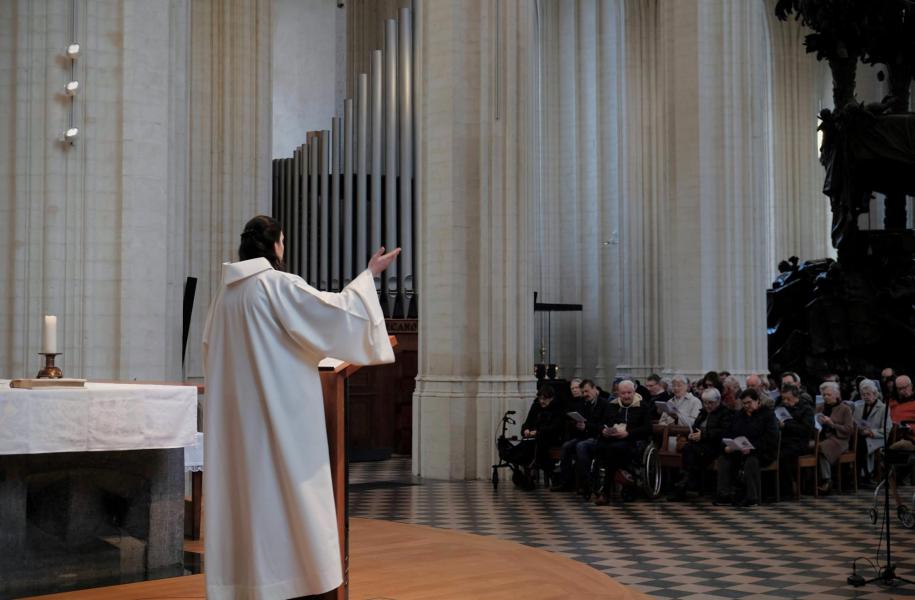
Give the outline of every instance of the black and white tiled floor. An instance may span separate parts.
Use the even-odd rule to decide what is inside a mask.
[[[800,503],[793,500],[747,509],[713,506],[705,497],[684,503],[638,500],[601,507],[578,500],[574,494],[549,492],[541,487],[526,493],[504,480],[495,491],[489,481],[452,482],[420,479],[411,475],[409,458],[397,458],[377,463],[355,463],[350,466],[350,516],[420,524],[492,536],[555,552],[598,568],[616,580],[658,598],[718,599],[723,598],[769,599],[774,598],[852,598],[883,599],[915,597],[915,584],[886,588],[873,584],[856,589],[845,583],[853,560],[858,558],[858,573],[871,577],[879,535],[879,527],[872,525],[868,512],[873,504],[873,490],[864,490],[816,499],[805,497]],[[903,529],[893,514],[892,548],[898,574],[915,579],[915,530]],[[883,544],[879,559],[886,556]]]

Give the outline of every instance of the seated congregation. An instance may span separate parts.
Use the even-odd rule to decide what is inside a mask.
[[[778,386],[765,375],[750,374],[743,385],[728,372],[710,372],[694,383],[681,374],[667,380],[653,373],[643,384],[633,378],[617,377],[608,393],[589,379],[542,383],[516,438],[500,440],[500,458],[516,472],[515,483],[531,489],[540,477],[554,492],[574,492],[598,505],[608,505],[615,494],[626,500],[639,490],[652,499],[666,490],[668,501],[684,501],[695,495],[709,495],[716,505],[752,506],[790,494],[798,499],[805,488],[817,495],[875,484],[883,462],[893,465],[897,474],[906,475],[915,465],[915,448],[909,423],[915,423],[915,393],[910,377],[885,368],[879,381],[859,377],[844,386],[837,376],[827,376],[811,396],[796,373],[783,373]],[[765,496],[762,482],[764,473],[772,484]],[[885,438],[890,444],[884,456]],[[885,422],[891,429],[885,437]]]

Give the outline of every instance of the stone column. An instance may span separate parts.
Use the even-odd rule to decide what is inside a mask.
[[[773,196],[774,263],[794,255],[805,261],[834,255],[830,240],[830,218],[829,199],[822,192],[825,171],[819,162],[818,123],[817,115],[821,109],[831,105],[830,73],[826,63],[817,62],[814,54],[807,54],[803,39],[809,32],[793,19],[781,23],[774,15],[775,0],[767,0],[766,5],[769,37],[771,41]],[[769,272],[775,276],[777,264],[772,264]]]
[[[648,374],[661,369],[662,329],[661,292],[664,279],[661,266],[664,239],[661,233],[668,217],[662,209],[668,194],[668,165],[664,157],[667,150],[667,97],[660,25],[660,9],[657,1],[627,0],[625,4],[625,32],[623,40],[625,59],[625,118],[623,122],[626,163],[623,171],[625,202],[621,202],[620,252],[621,274],[619,285],[623,315],[619,335],[622,339],[619,372],[632,374],[644,381]]]
[[[199,278],[188,347],[187,373],[191,376],[202,376],[200,342],[206,313],[220,282],[222,262],[236,261],[240,233],[245,222],[257,214],[270,214],[272,188],[271,143],[272,138],[271,77],[271,0],[194,0],[191,4],[190,82],[192,91],[189,108],[190,114],[189,176],[190,198],[187,214],[187,269],[189,274]]]
[[[532,248],[537,262],[534,281],[542,302],[582,303],[583,313],[553,313],[549,335],[546,315],[537,315],[535,326],[537,345],[551,346],[550,361],[559,364],[562,377],[580,376],[595,378],[602,385],[610,379],[620,358],[620,307],[618,289],[620,273],[620,219],[622,183],[623,25],[621,0],[577,2],[545,2],[540,4],[541,68],[541,127],[543,134],[539,174],[544,188],[539,204],[533,207],[538,218]]]
[[[69,101],[62,92],[70,76],[70,61],[64,53],[71,39],[71,2],[18,0],[0,3],[0,136],[10,142],[0,147],[0,178],[7,200],[0,204],[0,302],[0,375],[27,377],[37,374],[43,313],[59,316],[58,344],[65,374],[76,377],[135,379],[177,379],[181,377],[182,294],[187,275],[200,277],[193,330],[189,339],[190,374],[199,374],[200,329],[222,261],[233,259],[241,224],[254,213],[270,209],[270,2],[266,0],[196,1],[95,0],[77,2],[76,40],[82,47],[74,68],[80,85],[75,104],[75,124],[81,130],[73,146],[58,141],[68,124]]]
[[[187,2],[98,1],[77,3],[76,40],[71,37],[71,2],[4,2],[0,8],[0,135],[9,142],[0,149],[0,177],[7,197],[0,207],[0,246],[6,258],[0,265],[0,373],[11,376],[33,376],[37,371],[43,313],[59,316],[58,347],[66,376],[161,378],[180,376],[180,319],[164,318],[181,301],[168,267],[173,230],[180,229],[170,208],[180,193],[180,173],[171,178],[175,135],[185,124],[172,120],[172,109],[187,76],[184,63],[173,60],[172,52],[187,42],[181,30],[172,26],[187,10]],[[74,70],[80,85],[75,102],[75,125],[80,131],[73,146],[59,141],[68,124],[69,100],[62,91],[70,76],[70,62],[64,51],[73,40],[82,45]]]
[[[461,3],[426,1],[416,3],[416,43],[417,177],[417,225],[420,250],[419,274],[424,292],[420,297],[419,363],[414,405],[413,470],[419,475],[442,479],[486,478],[496,457],[494,443],[500,417],[506,409],[515,409],[522,418],[535,393],[531,362],[533,302],[530,274],[531,197],[536,196],[534,153],[537,147],[534,105],[534,2],[470,0]]]
[[[660,207],[661,273],[665,283],[662,304],[661,366],[696,376],[707,370],[727,369],[736,374],[767,370],[766,295],[772,258],[769,225],[771,220],[768,157],[768,81],[765,4],[735,0],[687,0],[659,3],[663,70],[665,77],[665,111],[669,121],[665,130],[667,151],[661,158],[666,171],[666,194]]]

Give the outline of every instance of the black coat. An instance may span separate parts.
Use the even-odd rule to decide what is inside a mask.
[[[628,434],[626,440],[636,441],[649,439],[652,434],[652,417],[653,403],[642,400],[640,396],[636,395],[629,407],[623,407],[618,398],[611,402],[601,424],[610,427],[620,423],[625,423]],[[598,439],[604,441],[615,439],[599,435]]]
[[[726,437],[731,425],[734,416],[734,412],[723,406],[719,406],[716,410],[710,413],[703,407],[700,411],[693,425],[693,429],[700,429],[705,423],[705,428],[698,443],[705,445],[713,445],[717,449],[721,444],[722,437]]]
[[[567,412],[561,403],[554,400],[545,408],[541,407],[539,401],[535,399],[521,428],[522,432],[526,430],[537,430],[537,439],[552,444],[560,442],[564,435],[564,426]]]
[[[726,437],[733,438],[745,436],[755,448],[754,452],[758,455],[761,466],[765,466],[772,462],[777,456],[779,431],[777,421],[771,408],[762,406],[749,416],[742,410],[735,414]]]
[[[609,401],[605,398],[599,396],[593,403],[588,401],[583,397],[574,401],[568,408],[567,412],[574,411],[580,414],[587,420],[585,429],[581,430],[574,426],[574,420],[572,420],[570,435],[578,439],[585,439],[598,437],[603,426],[603,420],[609,406]]]
[[[809,442],[814,436],[815,428],[813,424],[814,414],[811,405],[799,402],[792,407],[782,404],[784,408],[791,414],[792,418],[785,421],[781,428],[782,434],[781,447],[783,456],[800,456],[810,452]]]

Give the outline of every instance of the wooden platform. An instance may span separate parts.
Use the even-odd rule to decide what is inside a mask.
[[[353,518],[351,522],[351,580],[349,597],[353,600],[438,600],[467,598],[501,600],[565,600],[571,598],[616,599],[645,599],[645,595],[625,587],[593,568],[553,553],[494,538],[408,524]],[[205,599],[203,575],[184,577],[43,596],[42,599],[105,600]]]

